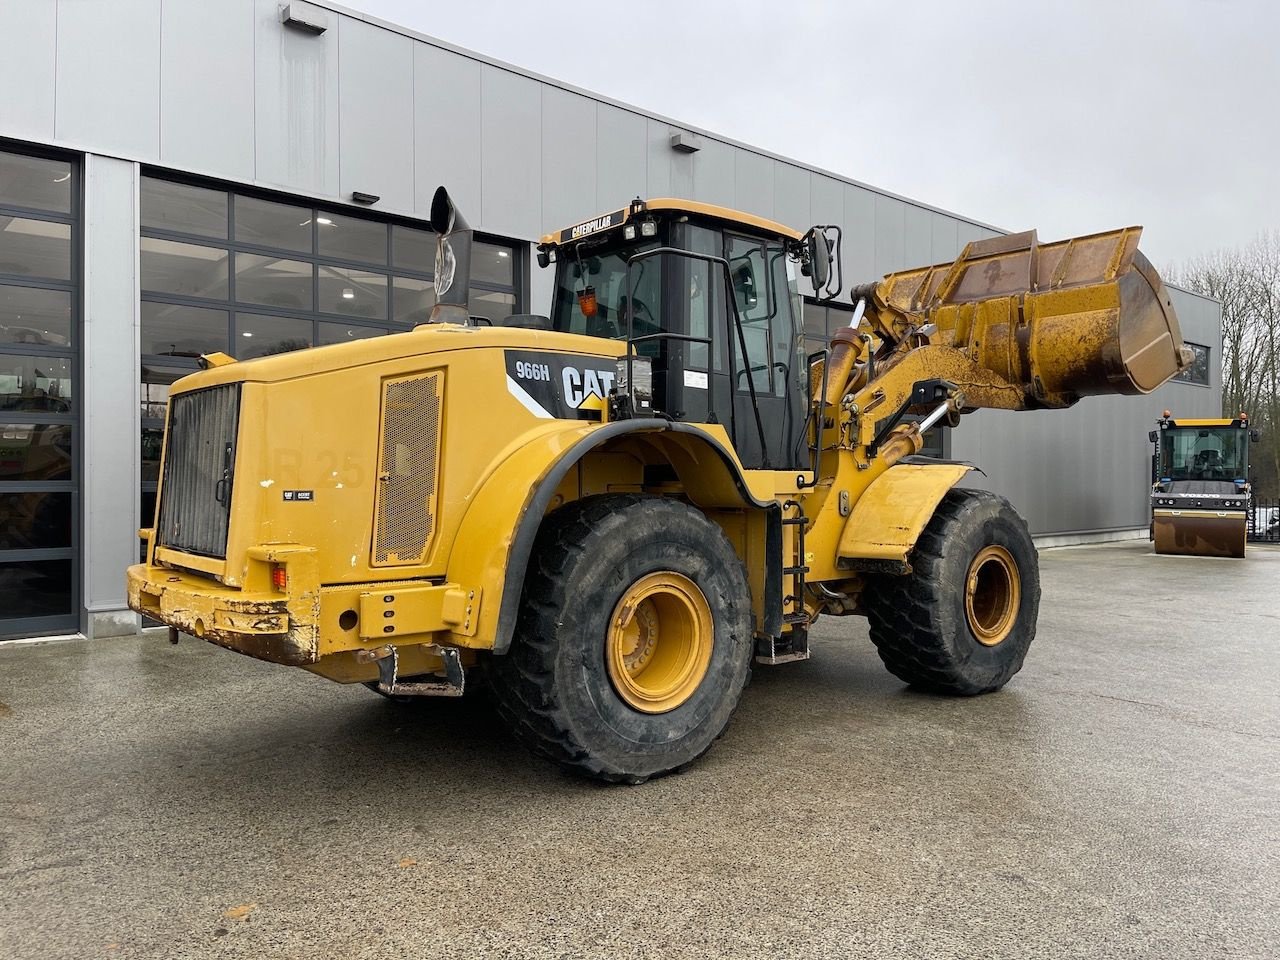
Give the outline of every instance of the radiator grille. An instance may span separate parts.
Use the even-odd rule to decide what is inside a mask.
[[[432,373],[384,382],[383,417],[375,527],[374,563],[380,565],[416,564],[424,559],[434,528],[437,486],[442,373]]]
[[[225,558],[234,466],[240,394],[240,384],[234,383],[178,395],[171,399],[160,505],[157,526],[157,543],[173,549],[215,558]]]

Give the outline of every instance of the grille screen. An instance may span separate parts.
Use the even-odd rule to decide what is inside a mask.
[[[158,543],[169,548],[210,557],[225,558],[241,384],[233,383],[175,396],[171,400],[157,531]]]
[[[433,373],[384,382],[383,419],[376,515],[375,565],[417,564],[423,560],[434,529],[440,425],[441,388],[442,374]]]

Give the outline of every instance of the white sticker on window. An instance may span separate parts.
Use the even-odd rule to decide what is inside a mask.
[[[685,370],[683,376],[684,386],[704,390],[708,388],[708,376],[706,372],[690,370]]]

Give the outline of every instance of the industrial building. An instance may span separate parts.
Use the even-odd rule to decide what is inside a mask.
[[[545,232],[624,205],[631,197],[684,197],[730,206],[802,229],[815,222],[844,225],[843,276],[858,283],[902,267],[952,260],[968,242],[1001,233],[996,228],[556,82],[334,5],[264,0],[0,0],[0,88],[0,289],[0,639],[48,634],[119,635],[139,627],[125,603],[124,568],[138,557],[137,529],[151,523],[167,385],[195,368],[198,354],[219,351],[242,358],[412,329],[431,309],[434,244],[425,221],[434,189],[444,183],[483,239],[473,262],[472,312],[495,318],[548,309],[552,277],[535,264],[531,244]],[[1199,361],[1186,377],[1145,398],[1090,398],[1065,414],[979,413],[936,443],[949,457],[974,461],[1045,538],[1119,537],[1147,528],[1148,426],[1165,406],[1184,416],[1216,416],[1220,402],[1220,311],[1217,302],[1175,289],[1175,307]],[[847,315],[848,305],[810,308],[805,331],[818,343]]]

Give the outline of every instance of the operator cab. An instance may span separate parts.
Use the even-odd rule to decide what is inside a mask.
[[[544,237],[537,251],[540,265],[556,264],[556,278],[549,324],[554,331],[627,342],[629,360],[621,362],[621,416],[659,415],[678,421],[723,424],[746,468],[795,469],[810,466],[806,425],[810,368],[803,350],[801,275],[812,277],[814,292],[829,300],[840,292],[829,270],[840,239],[837,228],[817,228],[804,235],[771,221],[688,200],[637,200],[626,208]]]
[[[1215,482],[1244,485],[1248,478],[1248,444],[1258,440],[1258,431],[1249,431],[1247,417],[1242,416],[1231,420],[1205,420],[1177,421],[1167,414],[1158,421],[1159,431],[1151,431],[1150,438],[1159,447],[1156,468],[1158,482],[1167,485],[1186,481],[1202,484]]]

